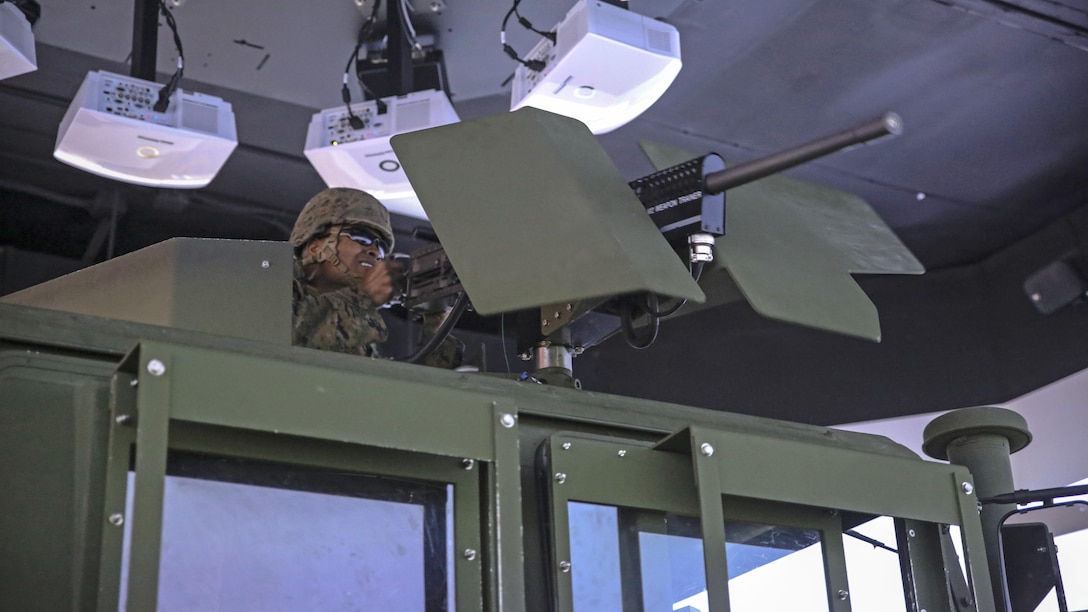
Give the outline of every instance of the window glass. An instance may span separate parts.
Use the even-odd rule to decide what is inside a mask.
[[[571,542],[572,584],[575,610],[708,611],[701,531],[697,518],[643,510],[569,502],[568,509]],[[729,584],[731,607],[733,611],[779,609],[827,611],[828,605],[820,531],[736,521],[726,521],[726,553],[730,574]]]
[[[849,596],[853,612],[889,612],[906,611],[907,607],[903,583],[902,571],[900,567],[894,521],[891,517],[879,517],[844,532],[843,544],[849,583]]]
[[[165,484],[159,576],[158,610],[339,610],[384,609],[432,611],[452,609],[451,487],[372,476],[184,454],[171,455]],[[122,570],[122,609],[128,571]]]
[[[706,611],[706,586],[702,540],[696,537],[653,533],[640,533],[639,538],[641,565],[642,591],[645,610],[686,610],[690,608]]]
[[[619,539],[616,507],[574,502],[568,502],[568,508],[572,570],[571,574],[574,611],[621,612],[623,608],[620,567]]]
[[[730,578],[729,582],[730,606],[733,612],[781,610],[825,612],[829,609],[820,532],[815,530],[736,521],[726,523],[727,556]]]

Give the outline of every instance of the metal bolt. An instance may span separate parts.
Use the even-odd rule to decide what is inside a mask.
[[[560,571],[564,573],[569,573],[571,569],[571,564],[567,561],[561,561],[559,564]]]
[[[909,529],[908,532],[909,537],[913,537],[912,538],[916,536],[916,534],[915,530],[911,529]]]
[[[132,419],[131,415],[122,414],[115,417],[115,422],[120,425],[126,425],[131,423]]]
[[[134,379],[129,382],[131,387],[137,387],[138,385],[138,379]]]
[[[972,494],[974,489],[972,483],[964,481],[961,485],[961,487],[964,493],[969,495]]]
[[[519,354],[519,358],[523,361],[529,361],[531,358],[531,354],[527,351],[526,351]]]
[[[156,376],[160,376],[164,374],[166,370],[165,366],[162,361],[155,359],[148,361],[147,370],[151,375]]]
[[[627,451],[625,449],[622,449],[618,450],[617,454],[619,457],[623,457],[626,455]]]
[[[567,477],[565,473],[559,472],[554,475],[554,479],[556,483],[560,484],[564,483]]]
[[[463,555],[465,559],[469,561],[473,561],[476,557],[476,550],[470,548],[464,550]]]
[[[700,446],[700,451],[704,456],[709,457],[714,454],[714,447],[709,443],[702,443]]]
[[[841,601],[845,601],[848,599],[849,595],[848,591],[841,589],[839,589],[837,595],[838,593],[838,597]]]
[[[500,417],[500,422],[503,427],[507,428],[511,428],[515,426],[516,422],[516,418],[511,414],[507,413],[503,413]]]
[[[431,2],[430,7],[431,11],[437,13],[441,11],[443,7],[443,4],[439,2]]]
[[[1042,298],[1042,297],[1041,293],[1037,292],[1033,292],[1030,297],[1031,297],[1031,300],[1035,302],[1039,302]]]
[[[549,324],[549,320],[547,319],[543,319],[542,321],[542,325],[543,327],[547,327]]]
[[[267,260],[262,260],[261,265],[262,268],[266,269],[270,267],[270,262]]]
[[[109,516],[108,520],[112,525],[117,526],[121,526],[124,522],[124,518],[123,514],[119,513],[114,513]]]
[[[466,458],[462,460],[463,469],[469,470],[473,469],[475,463],[474,459]]]
[[[562,443],[562,449],[565,450],[570,450],[572,446],[573,445],[569,442],[566,442]]]
[[[566,310],[569,312],[573,311],[573,307],[574,308],[572,303],[567,303],[566,306]]]

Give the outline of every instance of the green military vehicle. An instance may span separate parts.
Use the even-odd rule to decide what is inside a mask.
[[[1007,454],[1030,440],[1022,419],[1004,410],[976,409],[944,417],[928,431],[927,451],[952,463],[926,461],[882,437],[578,390],[569,360],[599,333],[601,316],[620,322],[637,340],[658,316],[626,311],[608,296],[652,292],[667,302],[735,294],[709,285],[729,275],[716,268],[695,282],[662,239],[657,260],[652,239],[625,263],[607,245],[554,281],[543,272],[524,273],[540,255],[509,256],[493,287],[486,270],[472,268],[480,233],[462,218],[471,207],[502,202],[545,218],[528,233],[561,239],[603,216],[614,230],[656,237],[640,207],[601,191],[611,177],[581,180],[594,151],[570,125],[522,110],[479,130],[545,131],[565,154],[529,153],[567,194],[535,194],[523,205],[503,194],[483,205],[477,193],[441,193],[455,209],[428,211],[475,310],[536,312],[535,365],[520,377],[460,372],[291,347],[291,249],[284,243],[177,238],[7,297],[0,302],[0,543],[0,609],[7,610],[883,610],[929,611],[1024,609],[1061,584],[1053,571],[1032,574],[1027,591],[1004,577],[998,549],[1001,518],[1026,498],[980,499],[1013,492]],[[421,305],[446,296],[447,282],[428,277],[432,296],[409,295]],[[442,180],[411,175],[425,205]],[[407,160],[436,150],[406,141],[397,153]],[[738,192],[733,207],[769,192]],[[607,283],[587,262],[607,260]],[[559,176],[570,158],[577,160],[574,178]],[[772,182],[770,193],[796,188]],[[556,207],[541,215],[540,198]],[[719,244],[718,264],[731,255]]]

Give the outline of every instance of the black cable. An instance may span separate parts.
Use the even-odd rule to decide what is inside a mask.
[[[367,19],[361,27],[357,39],[357,43],[348,59],[344,73],[341,94],[349,116],[349,123],[352,129],[359,130],[364,129],[365,124],[361,118],[354,114],[351,104],[351,96],[348,83],[352,65],[357,59],[360,50],[367,40],[377,19],[377,14],[381,4],[381,0],[376,0],[371,12]],[[367,86],[356,74],[357,79],[365,93],[377,100],[378,113],[383,115],[386,111],[386,106]]]
[[[506,341],[505,330],[505,313],[502,313],[500,320],[500,333],[507,373],[511,373],[511,368],[509,358],[509,353]]]
[[[897,554],[899,551],[874,538],[871,538],[854,530],[845,530],[843,534],[865,542],[877,548],[884,549]]]
[[[536,29],[530,21],[521,15],[518,10],[518,6],[522,0],[514,0],[513,5],[513,13],[517,16],[519,24],[523,27],[539,35],[549,39],[553,44],[556,43],[556,33],[553,31],[547,31],[547,32]]]
[[[469,300],[466,292],[462,292],[450,312],[431,338],[415,352],[399,361],[415,364],[420,363],[448,337],[467,308]]]
[[[538,73],[546,68],[546,64],[542,60],[534,59],[527,60],[520,57],[515,49],[506,42],[506,28],[511,16],[517,15],[519,24],[530,30],[548,38],[554,44],[556,40],[555,32],[542,32],[534,28],[528,20],[521,16],[517,9],[521,0],[514,0],[511,7],[503,19],[500,31],[500,41],[504,52],[512,59],[532,70]]]
[[[666,317],[672,315],[687,303],[687,298],[681,300],[676,304],[664,311],[649,310],[647,314],[657,317]],[[689,262],[689,271],[692,275],[696,283],[700,280],[704,268],[705,262],[701,261],[695,264],[694,271]]]
[[[167,7],[164,0],[159,0],[160,11],[172,32],[174,42],[178,52],[178,62],[177,69],[167,84],[159,91],[158,98],[153,107],[154,112],[162,113],[167,110],[171,96],[177,88],[184,71],[184,62],[182,45],[174,17],[172,13]]]
[[[1035,502],[1042,502],[1046,504],[1052,504],[1054,499],[1075,496],[1088,495],[1088,485],[1077,485],[1056,488],[1035,490],[1021,490],[980,499],[979,504],[1013,504],[1022,505]]]
[[[640,350],[647,348],[653,344],[657,337],[659,329],[660,318],[649,313],[657,308],[657,295],[652,293],[647,295],[647,304],[639,303],[632,295],[622,301],[620,309],[621,328],[625,340],[630,347]],[[640,333],[635,330],[634,321],[637,317],[635,312],[636,307],[644,313],[649,315],[650,320],[647,330]]]
[[[687,299],[685,298],[680,300],[674,305],[663,311],[648,311],[648,315],[659,318],[668,317],[676,312],[687,303]]]

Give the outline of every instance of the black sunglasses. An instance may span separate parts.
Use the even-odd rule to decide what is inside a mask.
[[[363,228],[353,228],[340,231],[340,235],[345,237],[363,246],[373,246],[377,248],[379,254],[379,258],[384,259],[389,249],[387,242],[381,237],[371,230]]]

